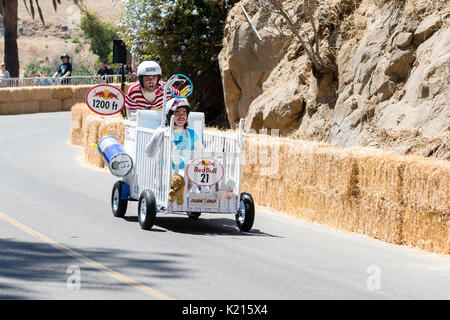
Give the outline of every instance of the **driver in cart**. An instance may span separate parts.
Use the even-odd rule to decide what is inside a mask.
[[[164,89],[165,82],[161,81],[162,73],[160,65],[154,61],[144,61],[138,66],[137,73],[139,81],[130,87],[125,98],[125,104],[127,111],[128,119],[131,120],[136,121],[137,110],[156,110],[160,111],[163,107]],[[172,97],[171,93],[167,91],[166,96],[166,100],[169,101]],[[171,91],[178,96],[179,91],[171,86]]]

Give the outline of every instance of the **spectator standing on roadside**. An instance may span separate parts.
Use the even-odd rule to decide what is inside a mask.
[[[107,63],[106,61],[101,61],[100,64],[100,69],[98,70],[96,75],[99,76],[110,75],[114,74],[113,73],[112,69],[108,68]]]
[[[4,63],[3,62],[0,66],[0,87],[7,87],[8,85],[8,81],[2,79],[10,78],[10,74],[9,73],[6,69],[6,67]]]
[[[62,63],[58,69],[53,76],[53,78],[57,76],[58,74],[61,78],[61,84],[70,84],[70,80],[69,78],[72,74],[72,65],[69,61],[70,57],[66,54],[64,54],[60,57],[62,61]]]
[[[109,68],[108,69],[107,62],[103,60],[100,63],[100,68],[97,72],[96,76],[101,76],[103,80],[107,79],[107,83],[113,82],[111,81],[113,80],[105,76],[112,75],[113,75],[113,70]]]

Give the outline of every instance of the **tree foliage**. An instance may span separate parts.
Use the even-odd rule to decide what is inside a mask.
[[[119,24],[121,35],[131,50],[132,56],[138,60],[153,59],[160,63],[167,74],[183,72],[191,77],[201,71],[215,77],[219,73],[217,58],[221,49],[224,23],[229,10],[235,1],[197,0],[162,1],[154,0],[128,0],[124,8],[124,13]]]
[[[112,55],[113,39],[117,37],[116,27],[111,23],[103,20],[93,11],[85,8],[82,9],[82,13],[80,21],[80,26],[86,36],[90,41],[90,49],[94,54],[98,55],[100,60],[104,60],[108,61]]]
[[[150,0],[122,0],[124,12],[119,23],[119,33],[127,45],[134,60],[138,62],[151,59],[160,63],[163,70],[163,78],[176,73],[184,73],[192,79],[197,89],[196,94],[193,98],[196,105],[201,104],[203,108],[214,104],[216,108],[221,108],[216,114],[220,114],[224,109],[223,92],[218,61],[218,55],[222,47],[223,31],[226,17],[233,4],[238,1],[210,0],[182,0],[172,1]],[[201,92],[214,94],[207,102],[205,97],[198,97]],[[212,116],[207,114],[207,119]]]

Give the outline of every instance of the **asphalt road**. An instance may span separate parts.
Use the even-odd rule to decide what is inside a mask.
[[[82,149],[69,143],[71,113],[63,112],[0,117],[0,299],[280,299],[450,299],[450,257],[432,254],[402,246],[392,245],[356,234],[336,230],[258,208],[254,226],[250,233],[239,232],[232,215],[204,215],[196,222],[183,215],[158,215],[155,226],[149,231],[141,230],[137,221],[137,203],[130,203],[125,218],[113,218],[110,206],[111,189],[116,179],[108,172],[83,166],[78,159],[82,154]]]

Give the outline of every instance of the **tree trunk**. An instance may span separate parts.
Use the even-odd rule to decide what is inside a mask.
[[[11,77],[19,77],[19,59],[18,55],[17,34],[18,7],[18,0],[8,0],[4,2],[3,14],[4,13],[3,17],[4,29],[5,29],[4,40],[5,47],[4,48],[4,53],[6,68],[10,73]]]

